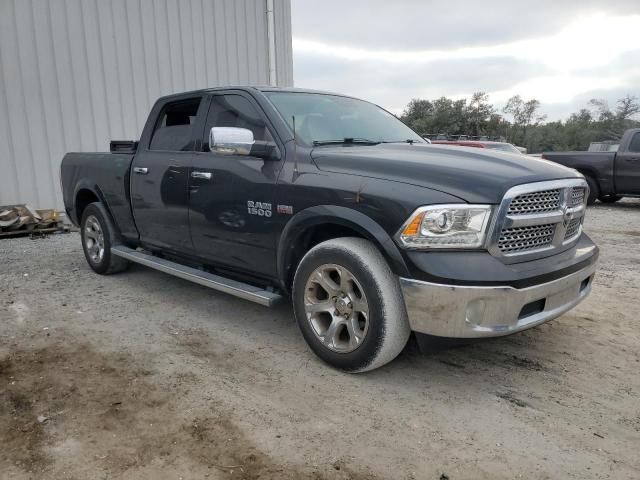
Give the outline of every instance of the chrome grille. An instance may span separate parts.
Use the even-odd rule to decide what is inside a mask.
[[[498,243],[499,249],[504,253],[511,253],[547,247],[552,243],[555,234],[556,224],[546,224],[540,225],[521,227],[503,229]]]
[[[519,262],[552,255],[575,245],[580,235],[582,220],[586,209],[587,185],[583,179],[568,179],[527,184],[514,187],[507,191],[496,213],[489,236],[488,247],[491,254],[502,259],[506,263]]]
[[[572,238],[577,235],[580,229],[582,218],[574,218],[574,219],[570,221],[568,225],[565,233],[564,240],[568,240]]]
[[[568,204],[569,207],[573,207],[580,206],[584,201],[585,193],[585,189],[582,187],[575,187],[571,189],[571,193]]]
[[[552,189],[543,191],[527,193],[519,195],[512,200],[507,213],[511,215],[535,214],[553,211],[558,209],[560,204],[560,189]]]

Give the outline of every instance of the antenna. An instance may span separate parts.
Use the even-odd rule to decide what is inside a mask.
[[[297,179],[298,175],[297,154],[297,147],[296,124],[296,119],[294,114],[292,117],[293,135],[293,139],[294,143],[293,147],[294,165],[293,180]]]

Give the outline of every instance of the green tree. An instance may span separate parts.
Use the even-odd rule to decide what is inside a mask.
[[[527,144],[527,130],[532,126],[537,126],[546,119],[546,115],[537,115],[541,104],[539,100],[535,99],[524,101],[520,95],[515,95],[509,99],[502,111],[506,114],[510,114],[513,119],[513,126],[507,138],[513,143]]]
[[[605,99],[591,99],[589,104],[596,112],[599,125],[597,125],[597,134],[602,137],[602,140],[620,140],[626,129],[630,128],[634,123],[633,119],[640,113],[640,104],[637,97],[628,94],[617,100],[615,109],[611,110]]]
[[[478,136],[486,133],[487,127],[492,115],[494,114],[494,108],[489,102],[489,95],[480,91],[473,94],[469,103],[467,115],[472,134]]]
[[[540,114],[541,104],[537,99],[524,100],[521,96],[516,95],[509,99],[502,111],[505,116],[501,115],[489,101],[488,95],[483,92],[475,92],[469,100],[463,99],[454,100],[446,97],[441,97],[434,100],[412,98],[400,118],[421,134],[429,133],[433,134],[444,133],[451,135],[461,134],[505,137],[512,143],[527,147],[530,154],[545,151],[586,150],[591,142],[619,139],[626,129],[639,126],[640,106],[638,98],[632,95],[627,95],[616,101],[615,108],[611,109],[606,101],[601,99],[591,99],[585,107],[572,114],[564,121],[545,122],[547,116]]]

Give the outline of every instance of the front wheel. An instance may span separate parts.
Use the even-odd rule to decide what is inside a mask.
[[[372,243],[364,239],[347,237],[330,240],[319,244],[310,250],[300,262],[295,275],[293,289],[293,303],[296,320],[306,341],[315,354],[331,366],[348,372],[362,372],[375,369],[391,361],[402,351],[410,335],[410,329],[405,306],[398,279],[393,273],[382,255]]]

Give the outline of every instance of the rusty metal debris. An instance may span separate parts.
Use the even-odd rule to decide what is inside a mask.
[[[30,235],[42,235],[51,233],[68,231],[67,227],[65,227],[59,214],[56,210],[50,209],[43,209],[37,210],[27,205],[12,205],[8,206],[0,206],[0,238],[12,237]]]

